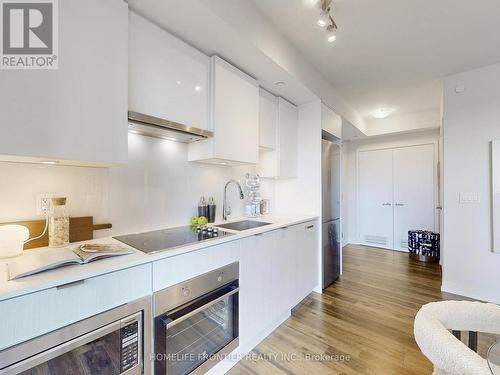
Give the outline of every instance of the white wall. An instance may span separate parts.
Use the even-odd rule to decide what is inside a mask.
[[[111,222],[114,229],[95,232],[96,237],[154,229],[188,224],[191,216],[196,213],[198,200],[201,195],[215,197],[218,217],[221,217],[223,186],[231,178],[242,178],[249,167],[232,168],[223,166],[192,163],[187,162],[187,145],[170,141],[129,134],[129,160],[127,164],[106,169],[32,164],[0,163],[0,173],[2,180],[0,187],[0,222],[4,222],[36,218],[36,197],[38,193],[48,192],[68,198],[68,208],[71,216],[93,215],[96,223]],[[235,216],[243,214],[243,201],[239,200],[236,188],[231,186],[228,195]],[[273,188],[266,187],[266,197],[273,198]]]
[[[430,131],[407,134],[391,135],[348,142],[344,142],[343,147],[344,156],[343,187],[343,218],[344,244],[349,243],[356,244],[360,242],[357,236],[357,213],[358,209],[357,194],[357,152],[364,150],[368,150],[389,148],[402,147],[413,145],[437,142],[439,137],[439,129]]]
[[[500,139],[500,64],[447,77],[444,81],[444,122],[443,126],[444,160],[444,218],[443,281],[442,290],[479,299],[500,303],[500,254],[492,253],[491,206],[491,177],[490,173],[491,163],[490,142],[495,139]],[[459,192],[479,193],[479,204],[459,204]],[[465,91],[461,93],[454,92],[458,86],[463,86]]]

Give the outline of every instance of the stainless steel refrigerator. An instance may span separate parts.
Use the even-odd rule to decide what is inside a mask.
[[[323,130],[322,149],[322,243],[323,255],[323,289],[329,286],[340,276],[341,268],[341,166],[341,147],[338,139]]]

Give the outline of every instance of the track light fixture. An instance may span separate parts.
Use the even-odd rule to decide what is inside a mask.
[[[338,27],[332,15],[332,0],[322,0],[318,3],[321,9],[320,17],[317,22],[317,25],[321,27],[326,28],[327,36],[327,41],[332,44],[336,39],[336,34]]]

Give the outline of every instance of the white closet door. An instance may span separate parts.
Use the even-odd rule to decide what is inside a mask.
[[[394,151],[394,249],[398,250],[407,251],[407,244],[408,230],[418,229],[435,231],[435,176],[434,145],[422,145],[396,149]]]
[[[363,151],[359,153],[359,229],[360,227],[359,238],[360,242],[369,246],[389,248],[393,248],[393,191],[392,162],[393,154],[392,150],[377,150],[373,151]]]

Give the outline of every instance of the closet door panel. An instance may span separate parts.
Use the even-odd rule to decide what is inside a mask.
[[[359,196],[359,241],[364,244],[370,246],[389,248],[393,248],[393,189],[392,164],[393,150],[376,150],[372,151],[360,151],[358,160],[359,172],[358,192]]]
[[[408,230],[435,230],[435,171],[434,144],[416,146],[394,149],[394,249],[398,250],[407,251],[407,242]]]

